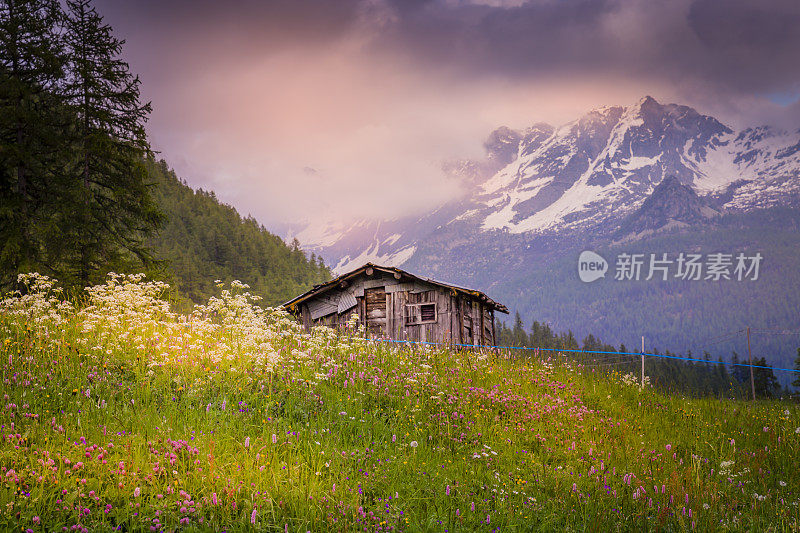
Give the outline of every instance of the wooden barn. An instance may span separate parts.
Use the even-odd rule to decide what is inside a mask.
[[[357,313],[361,324],[365,324],[367,335],[375,338],[471,345],[495,345],[494,311],[508,314],[508,309],[481,292],[417,276],[400,269],[367,263],[362,267],[319,285],[284,304],[284,308],[297,316],[308,330],[315,325],[324,325],[336,328],[344,326],[353,313]]]

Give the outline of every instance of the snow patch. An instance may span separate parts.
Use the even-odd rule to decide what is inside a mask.
[[[380,253],[378,245],[374,245],[357,256],[352,258],[348,255],[343,257],[332,270],[335,275],[339,275],[355,269],[369,262],[389,266],[399,267],[410,259],[417,250],[417,245],[411,245],[394,252]]]
[[[649,157],[635,156],[631,157],[624,163],[618,167],[624,170],[631,171],[641,168],[651,166],[657,163],[660,159],[662,155],[657,155],[659,156]]]
[[[394,234],[386,238],[382,241],[382,244],[387,245],[391,245],[397,242],[402,236],[401,234],[397,233]]]

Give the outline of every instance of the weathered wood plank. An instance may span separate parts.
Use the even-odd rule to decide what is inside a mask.
[[[357,304],[355,296],[351,292],[343,291],[339,296],[337,308],[337,312],[341,314],[350,309],[351,309]]]
[[[491,311],[492,335],[492,340],[491,345],[496,347],[497,343],[496,330],[495,325],[494,314],[494,310]]]
[[[301,306],[301,316],[303,325],[308,332],[312,326],[312,321],[310,313],[307,306],[305,304]]]
[[[382,286],[373,288],[365,289],[365,297],[364,295],[367,330],[371,336],[386,336],[386,331],[387,299],[385,291]]]
[[[453,343],[457,344],[461,342],[460,312],[458,308],[458,298],[454,295],[451,294],[451,315],[450,319],[451,337]]]
[[[397,331],[395,339],[402,340],[406,340],[408,337],[405,316],[405,306],[407,302],[408,294],[405,291],[401,292],[392,293],[395,300],[395,311]]]
[[[326,301],[309,301],[308,306],[312,320],[316,320],[324,316],[337,312],[337,305]]]
[[[480,332],[478,338],[477,344],[483,345],[485,344],[484,327],[484,318],[483,307],[481,303],[476,303],[476,307],[480,318],[480,323],[479,327]]]
[[[409,292],[416,293],[421,293],[426,292],[432,290],[432,286],[436,290],[444,290],[444,289],[433,286],[432,285],[417,281],[410,284],[414,287]]]
[[[375,268],[371,276],[363,274],[299,306],[298,315],[305,327],[309,327],[316,323],[342,328],[346,325],[352,313],[357,313],[361,323],[366,326],[367,335],[386,337],[399,340],[425,341],[472,345],[491,345],[496,343],[493,311],[486,304],[465,294],[419,280],[414,280]]]
[[[357,306],[359,315],[359,320],[360,324],[366,325],[366,315],[365,302],[363,297],[357,298],[358,304]]]
[[[385,308],[386,304],[386,294],[382,287],[377,288],[369,289],[365,291],[365,299],[368,309],[377,308]]]
[[[385,308],[382,309],[371,309],[367,311],[367,317],[368,321],[371,321],[379,319],[387,319],[387,313]]]
[[[463,343],[470,345],[474,344],[474,324],[471,303],[467,300],[462,299],[463,327]]]

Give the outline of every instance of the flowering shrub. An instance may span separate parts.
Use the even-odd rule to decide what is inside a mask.
[[[10,293],[0,300],[0,311],[7,319],[9,325],[34,327],[41,332],[46,333],[62,325],[67,317],[71,315],[74,309],[71,303],[62,299],[62,289],[56,286],[56,280],[38,273],[18,274],[18,282],[25,287],[24,293],[18,290]]]
[[[79,307],[64,301],[53,280],[33,273],[19,277],[26,288],[0,299],[0,374],[3,378],[0,435],[0,529],[40,531],[233,531],[257,529],[282,531],[559,530],[793,530],[799,526],[800,421],[795,404],[680,399],[653,391],[625,392],[640,385],[634,374],[607,379],[575,365],[564,367],[549,361],[512,360],[489,352],[449,351],[432,346],[369,341],[355,315],[343,333],[321,326],[307,332],[283,309],[261,308],[245,283],[235,282],[186,316],[173,313],[164,297],[168,286],[133,275],[110,274],[106,283],[88,289]]]
[[[635,373],[628,373],[620,375],[620,382],[625,385],[631,387],[642,387],[642,382],[641,377],[636,375]],[[651,387],[649,376],[644,375],[644,387]]]

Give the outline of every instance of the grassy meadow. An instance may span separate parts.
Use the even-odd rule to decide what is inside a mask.
[[[188,315],[175,315],[164,298],[167,286],[135,276],[111,275],[105,284],[89,288],[79,301],[65,303],[53,279],[25,274],[26,292],[7,295],[0,302],[0,367],[3,399],[0,417],[0,529],[14,531],[535,531],[800,531],[800,408],[788,402],[683,399],[640,388],[627,377],[536,360],[367,341],[354,321],[351,336],[319,327],[308,335],[282,310],[261,308],[242,283],[235,282]]]

